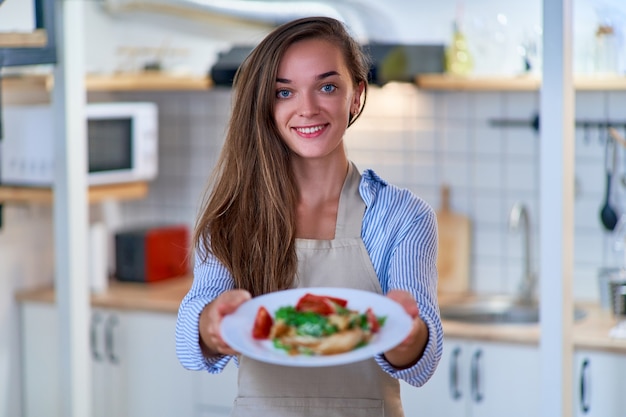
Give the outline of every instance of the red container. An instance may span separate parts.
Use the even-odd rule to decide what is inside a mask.
[[[167,225],[165,226],[156,226],[133,229],[119,232],[115,234],[116,277],[119,281],[152,283],[172,278],[185,276],[189,274],[190,267],[189,246],[189,231],[185,225]]]

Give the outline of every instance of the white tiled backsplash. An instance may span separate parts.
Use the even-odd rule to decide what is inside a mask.
[[[440,205],[439,189],[442,183],[450,184],[452,209],[470,216],[472,223],[471,287],[478,292],[515,292],[522,272],[522,247],[519,233],[509,231],[507,221],[509,211],[515,201],[520,200],[528,205],[532,224],[533,264],[538,267],[538,257],[539,137],[530,127],[494,127],[489,122],[494,119],[529,120],[538,110],[539,96],[538,92],[484,93],[422,91],[409,84],[390,84],[382,88],[372,86],[363,116],[348,132],[346,139],[349,155],[360,169],[372,168],[388,181],[412,190],[436,208]],[[160,172],[145,200],[121,203],[122,224],[137,224],[154,222],[182,222],[192,227],[208,176],[219,154],[228,118],[231,98],[229,88],[215,88],[207,92],[101,94],[90,96],[91,100],[147,100],[158,102],[160,123]],[[610,239],[599,223],[599,213],[605,185],[603,139],[598,131],[591,131],[586,139],[582,129],[576,129],[576,160],[577,197],[575,203],[575,295],[577,299],[597,298],[597,269],[610,261]],[[601,120],[626,118],[620,111],[626,101],[626,92],[586,92],[577,94],[576,114],[579,119]],[[33,212],[23,207],[5,211],[5,228],[0,233],[0,247],[3,258],[20,238],[25,248],[37,240],[32,233],[11,233],[19,225],[20,230],[32,229]],[[0,274],[18,279],[25,272],[15,267],[6,270],[6,265],[16,265],[12,262],[0,264]],[[37,272],[51,278],[51,262],[47,260]],[[614,187],[624,201],[624,188],[619,180]],[[49,223],[42,233],[51,234]],[[626,163],[621,154],[617,162]]]
[[[510,208],[519,199],[528,205],[532,224],[533,262],[535,269],[539,264],[538,236],[539,208],[539,137],[531,127],[495,127],[489,122],[495,119],[530,120],[539,110],[539,92],[482,93],[421,91],[409,84],[389,84],[384,87],[372,87],[363,116],[348,132],[346,139],[349,155],[361,169],[372,168],[388,181],[410,189],[438,209],[440,202],[439,190],[442,183],[450,184],[452,192],[451,208],[469,216],[472,222],[471,288],[480,292],[512,292],[516,290],[522,271],[522,242],[519,233],[509,231],[507,221]],[[159,103],[161,126],[161,164],[159,177],[151,187],[149,199],[123,204],[124,221],[133,222],[149,219],[188,223],[192,227],[198,205],[209,173],[219,153],[229,113],[230,93],[228,89],[218,88],[204,93],[150,94],[132,94],[116,95],[105,99],[149,99]],[[594,300],[597,296],[597,270],[611,261],[609,236],[600,226],[599,213],[605,185],[603,138],[598,130],[591,130],[586,137],[582,129],[576,129],[575,273],[575,298]],[[577,94],[576,113],[578,119],[605,121],[609,117],[615,121],[626,119],[626,114],[620,112],[626,99],[626,92],[586,92]],[[624,202],[624,188],[618,180],[613,188],[620,196],[618,203]],[[626,162],[620,154],[619,162]]]

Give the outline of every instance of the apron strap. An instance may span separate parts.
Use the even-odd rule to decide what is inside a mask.
[[[362,221],[366,206],[359,192],[359,188],[361,176],[357,168],[354,163],[350,162],[348,172],[341,193],[338,208],[335,235],[335,239],[361,237]]]

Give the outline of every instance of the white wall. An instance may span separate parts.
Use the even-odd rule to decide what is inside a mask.
[[[0,30],[8,32],[11,31],[24,32],[28,32],[34,29],[34,2],[21,0],[4,0],[1,5],[0,14]]]
[[[348,7],[340,1],[328,2],[344,13],[347,21],[357,21],[370,40],[406,43],[450,43],[452,22],[458,18],[467,37],[476,62],[475,71],[479,74],[509,74],[524,70],[518,47],[530,40],[537,41],[539,55],[541,46],[541,0],[519,1],[484,0],[443,0],[433,3],[423,0],[387,0],[383,3],[377,0],[350,1]],[[104,13],[98,2],[87,2],[88,44],[99,46],[86,50],[89,71],[104,72],[130,68],[128,59],[118,53],[118,48],[126,46],[145,47],[188,52],[184,57],[173,55],[163,57],[165,68],[205,75],[216,58],[218,52],[227,49],[231,43],[255,44],[269,29],[266,25],[233,19],[225,20],[216,15],[194,12],[194,20],[175,15],[146,12]],[[579,73],[589,72],[595,39],[595,31],[599,23],[610,23],[616,28],[619,46],[624,49],[624,32],[622,28],[626,26],[626,3],[619,0],[575,0],[574,17],[575,70]],[[140,57],[130,64],[138,66],[144,61],[152,59],[153,55]],[[621,53],[621,69],[626,69],[626,53]]]
[[[17,205],[3,205],[3,223],[0,232],[0,416],[12,417],[20,415],[20,344],[18,327],[19,319],[17,305],[14,300],[15,291],[45,284],[52,282],[54,261],[52,247],[53,241],[51,211],[48,207]]]
[[[523,42],[530,39],[537,40],[541,31],[541,0],[517,1],[485,0],[440,0],[434,4],[425,0],[386,0],[383,5],[379,0],[362,0],[347,2],[328,2],[343,12],[348,21],[356,18],[372,40],[407,43],[448,43],[451,37],[452,23],[458,17],[476,60],[476,73],[510,73],[522,71],[522,64],[518,49]],[[162,13],[143,11],[108,13],[102,5],[112,0],[86,1],[87,42],[86,61],[87,71],[108,73],[120,70],[135,70],[159,56],[166,69],[205,75],[216,59],[219,52],[228,49],[232,43],[254,44],[271,28],[265,24],[194,11],[183,16],[174,12]],[[590,71],[589,61],[593,56],[594,34],[598,23],[610,23],[616,27],[619,46],[623,52],[626,21],[626,3],[619,0],[574,0],[575,70],[580,73]],[[0,30],[26,30],[32,27],[33,6],[31,1],[5,0],[0,11]],[[122,51],[127,47],[145,49],[132,57]],[[626,68],[626,52],[620,56],[622,70]]]
[[[163,58],[165,67],[205,75],[214,62],[219,51],[227,49],[231,43],[255,44],[270,28],[264,25],[231,19],[226,22],[215,15],[194,12],[196,17],[192,20],[171,14],[167,15],[150,12],[129,12],[105,13],[98,2],[87,2],[88,34],[87,44],[99,46],[87,50],[87,69],[94,72],[109,72],[129,67],[128,60],[117,52],[120,46],[128,46],[185,50],[190,53],[182,59],[174,56]],[[355,20],[362,24],[367,40],[408,43],[448,43],[451,37],[453,21],[457,13],[456,0],[443,0],[434,5],[427,1],[393,0],[384,1],[364,0],[348,3],[359,7],[341,5],[342,2],[328,2],[344,12],[347,21]],[[517,46],[523,39],[526,32],[531,32],[541,24],[540,1],[534,0],[521,3],[512,1],[483,0],[468,2],[461,16],[480,62],[491,60],[488,64],[477,64],[477,70],[484,72],[509,72],[522,70],[522,61],[517,52]],[[154,56],[144,56],[134,60],[135,67]],[[497,32],[500,41],[495,44],[489,43]]]
[[[538,139],[530,129],[496,129],[489,125],[491,118],[529,118],[537,109],[538,93],[490,93],[422,92],[409,85],[390,85],[382,89],[373,87],[365,116],[349,132],[347,139],[350,155],[361,168],[372,167],[391,182],[410,188],[438,208],[440,183],[447,182],[452,186],[452,208],[468,214],[473,220],[472,287],[480,291],[513,291],[521,274],[521,249],[519,236],[508,231],[505,219],[514,200],[521,199],[528,203],[535,233],[538,225]],[[219,152],[228,115],[229,90],[217,88],[208,92],[164,93],[100,94],[91,98],[99,100],[154,100],[160,107],[161,171],[145,201],[122,203],[124,222],[153,221],[188,222],[191,227],[207,176]],[[151,52],[132,61],[118,54],[120,46],[162,48],[167,52],[186,50],[188,55],[164,56],[165,69],[205,74],[219,52],[233,42],[249,42],[262,36],[268,29],[262,26],[208,17],[191,23],[174,16],[129,15],[113,16],[102,13],[96,1],[88,1],[87,5],[87,68],[94,72],[110,72],[121,69],[137,69],[144,61],[155,58]],[[12,295],[18,289],[52,282],[53,266],[50,208],[6,204],[0,242],[0,417],[19,416],[19,344],[17,308]],[[580,191],[576,201],[575,290],[577,299],[597,298],[596,270],[609,262],[608,238],[599,225],[598,214],[603,193],[603,149],[596,132],[587,144],[582,131],[577,131],[576,172]],[[428,1],[386,0],[385,8],[394,21],[392,35],[401,42],[448,42],[456,4],[453,0]],[[508,16],[507,44],[517,45],[522,34],[541,22],[540,0],[526,1],[477,0],[467,2],[464,15],[468,33],[480,44],[476,20],[481,17],[493,23],[498,13]],[[625,92],[594,93],[577,94],[577,118],[624,118]],[[591,0],[578,0],[576,12],[577,65],[584,69],[585,45],[596,24]],[[0,8],[0,23],[5,22],[10,5],[29,3],[23,0],[7,0]],[[507,64],[493,72],[513,71],[519,61],[513,52]],[[613,0],[622,10],[612,15],[620,19],[626,9],[626,4]]]

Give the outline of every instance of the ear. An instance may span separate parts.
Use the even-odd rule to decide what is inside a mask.
[[[351,110],[351,112],[354,116],[358,113],[361,108],[361,98],[365,88],[365,86],[364,82],[361,82],[356,86],[352,101]]]

